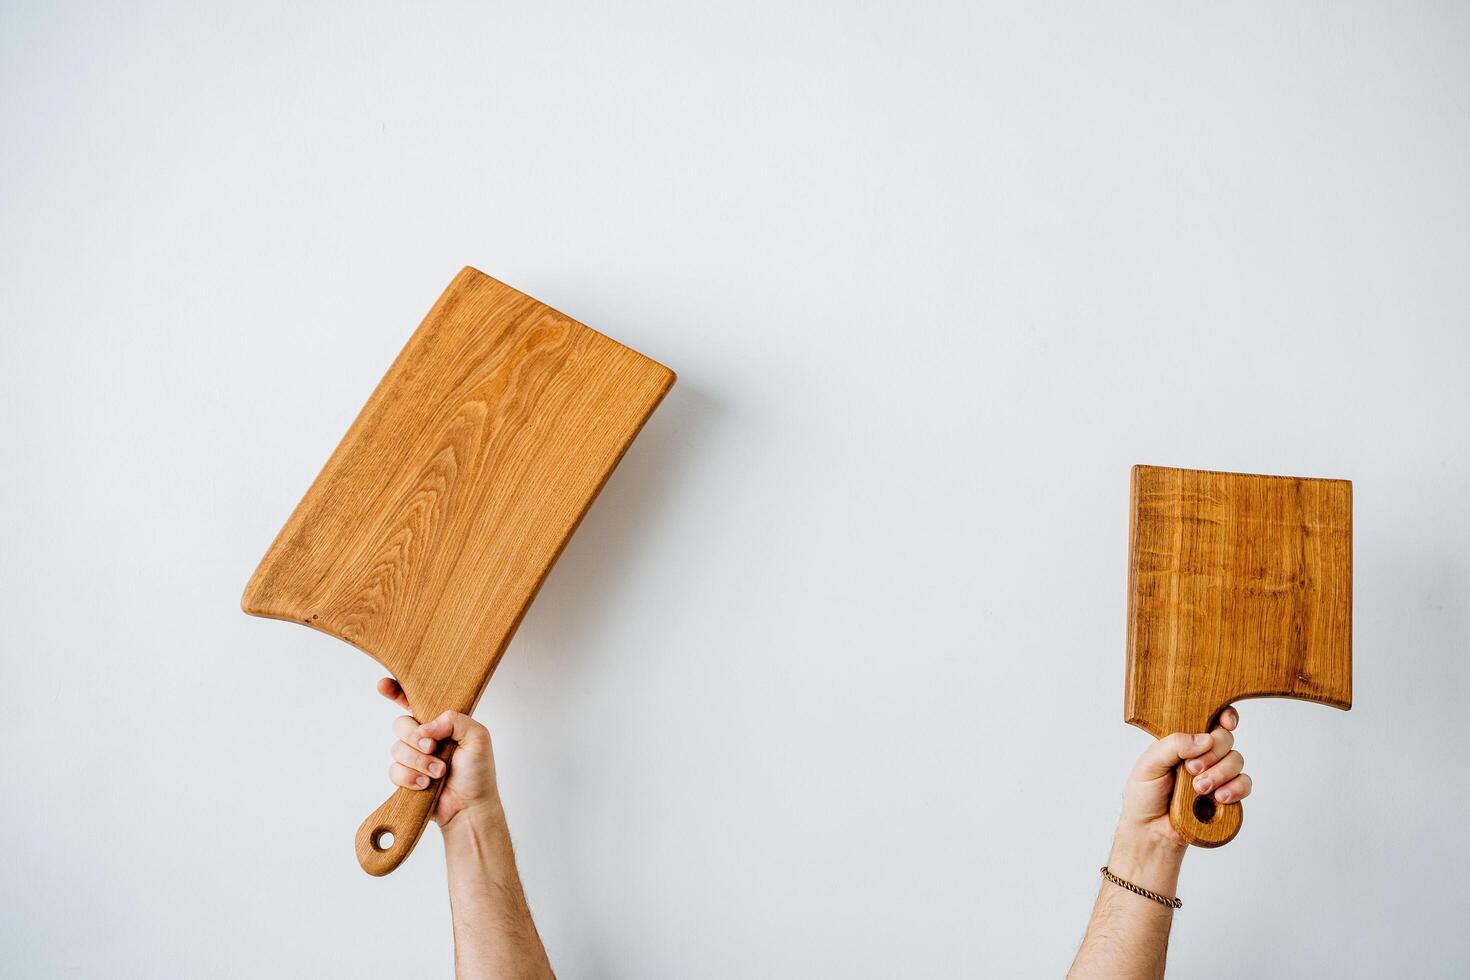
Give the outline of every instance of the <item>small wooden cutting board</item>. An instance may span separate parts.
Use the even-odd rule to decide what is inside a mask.
[[[1125,720],[1158,737],[1174,732],[1206,732],[1233,701],[1263,697],[1299,698],[1345,709],[1351,708],[1352,487],[1349,481],[1237,474],[1136,465],[1132,470]],[[1172,826],[1191,844],[1210,847],[1227,843],[1242,826],[1240,804],[1223,805],[1193,792],[1192,777],[1178,767],[1170,814]]]
[[[428,721],[446,710],[471,713],[532,599],[597,493],[676,377],[669,369],[472,268],[465,268],[447,288],[408,342],[278,536],[248,584],[241,603],[246,613],[303,623],[352,644],[378,660],[399,682],[418,721]],[[360,827],[355,846],[363,869],[378,876],[396,869],[416,844],[443,786],[437,779],[427,791],[399,790]],[[439,754],[447,759],[454,746],[446,742]]]

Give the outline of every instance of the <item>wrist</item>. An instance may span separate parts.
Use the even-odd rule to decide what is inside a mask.
[[[1114,874],[1137,885],[1172,896],[1176,893],[1178,879],[1184,856],[1188,849],[1186,843],[1169,841],[1146,827],[1120,823],[1115,836],[1109,858],[1108,867]]]
[[[506,819],[503,807],[497,794],[487,799],[463,806],[447,821],[441,825],[441,831],[447,842],[456,837],[483,837],[487,834],[503,832],[506,827]]]

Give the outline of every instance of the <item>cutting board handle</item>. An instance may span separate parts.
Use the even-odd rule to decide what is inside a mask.
[[[383,876],[393,871],[409,856],[422,834],[442,792],[446,777],[433,780],[426,789],[416,790],[400,787],[360,825],[356,836],[355,847],[359,863],[366,872],[375,876]],[[441,742],[434,755],[446,764],[446,771],[455,743],[446,739]]]
[[[1243,813],[1240,803],[1220,804],[1209,795],[1200,796],[1193,788],[1193,776],[1181,765],[1175,769],[1175,781],[1169,816],[1172,827],[1191,845],[1209,848],[1221,846],[1235,837],[1242,825]]]

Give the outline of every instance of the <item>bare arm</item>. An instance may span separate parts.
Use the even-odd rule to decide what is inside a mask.
[[[1233,731],[1240,720],[1233,706],[1221,714],[1220,726],[1207,735],[1173,734],[1155,742],[1139,759],[1125,785],[1123,809],[1108,862],[1109,870],[1118,877],[1165,896],[1176,896],[1180,869],[1187,846],[1168,822],[1174,767],[1186,759],[1186,770],[1194,777],[1196,792],[1213,794],[1220,803],[1238,802],[1251,792],[1251,779],[1243,771],[1244,759],[1233,747]],[[1174,909],[1103,881],[1081,948],[1068,974],[1069,980],[1162,980]]]
[[[451,737],[457,744],[450,763],[448,779],[432,818],[440,824],[445,847],[455,947],[456,976],[461,980],[501,980],[507,978],[550,978],[554,975],[525,898],[517,869],[504,811],[498,792],[489,730],[464,714],[448,712],[423,725],[406,716],[395,720],[390,779],[398,786],[425,790],[430,776],[439,777],[444,765],[431,755],[440,740]],[[408,704],[397,684],[387,679],[379,683],[380,692],[406,708]]]

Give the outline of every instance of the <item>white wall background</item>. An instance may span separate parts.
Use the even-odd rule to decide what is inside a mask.
[[[675,367],[682,379],[606,489],[532,610],[478,713],[492,727],[526,888],[554,960],[565,977],[1059,977],[1081,937],[1127,768],[1147,737],[1121,723],[1127,467],[1147,463],[1353,478],[1356,496],[1356,705],[1350,714],[1284,700],[1246,702],[1240,740],[1258,789],[1237,842],[1187,860],[1172,953],[1177,977],[1460,977],[1470,954],[1464,921],[1470,478],[1466,260],[1470,243],[1470,12],[1457,4],[732,4],[6,4],[0,24],[0,939],[9,976],[213,977],[446,975],[452,963],[438,832],[391,878],[367,878],[351,849],[357,823],[385,797],[391,707],[374,695],[375,665],[330,637],[238,612],[245,579],[412,328],[461,265],[469,262]]]

